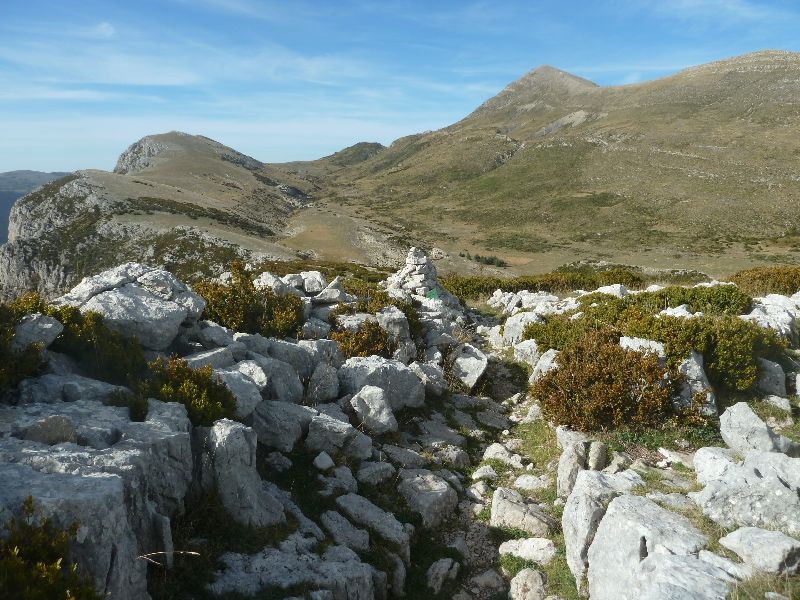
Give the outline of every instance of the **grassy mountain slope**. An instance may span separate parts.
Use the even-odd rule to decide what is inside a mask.
[[[800,53],[760,52],[693,68],[649,83],[605,88],[550,67],[537,68],[513,83],[461,121],[438,131],[403,138],[364,161],[331,173],[320,182],[319,196],[341,210],[356,210],[380,223],[404,225],[429,242],[453,251],[494,252],[524,270],[547,268],[552,257],[561,262],[578,258],[620,258],[649,265],[700,266],[717,272],[759,262],[795,261],[796,224],[800,215],[800,137]]]

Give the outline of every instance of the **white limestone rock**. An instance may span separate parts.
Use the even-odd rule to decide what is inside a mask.
[[[297,443],[308,431],[309,425],[318,412],[309,407],[278,401],[263,401],[258,405],[253,413],[253,420],[252,425],[257,434],[258,442],[265,446],[275,448],[283,452],[291,452]]]
[[[535,537],[510,540],[502,543],[499,548],[500,555],[509,555],[535,562],[541,565],[548,565],[557,554],[557,548],[552,540],[545,538],[537,538]]]
[[[367,385],[375,386],[383,389],[387,393],[390,406],[394,412],[405,407],[418,407],[423,405],[425,400],[425,389],[423,384],[411,369],[397,360],[383,358],[376,356],[350,358],[342,366],[339,371],[340,393],[349,394],[354,394]]]
[[[745,563],[760,571],[776,575],[789,576],[797,574],[800,569],[800,541],[777,531],[770,531],[753,527],[742,527],[720,539],[718,543],[739,555]]]
[[[399,476],[398,492],[402,495],[410,509],[422,516],[423,526],[431,528],[437,527],[452,514],[458,503],[458,496],[454,489],[442,478],[425,469],[400,469]]]
[[[15,328],[15,332],[11,345],[11,349],[18,352],[23,350],[32,344],[39,344],[44,349],[50,346],[63,331],[63,325],[56,319],[40,313],[34,313],[36,314],[26,315]]]
[[[730,448],[744,454],[750,450],[758,450],[770,452],[781,452],[793,457],[800,457],[800,444],[773,432],[752,410],[745,402],[739,402],[726,410],[720,417],[720,432],[723,438]]]
[[[330,402],[338,398],[339,394],[339,383],[338,372],[334,366],[324,362],[320,362],[315,369],[309,381],[306,396],[310,402],[316,404]]]
[[[398,425],[389,403],[387,393],[381,388],[368,385],[353,395],[349,402],[361,423],[371,432],[378,435],[388,432],[397,431]]]
[[[348,424],[322,414],[318,414],[311,419],[305,444],[308,449],[314,452],[324,451],[331,455],[342,454],[350,458],[361,460],[367,460],[372,454],[372,443],[371,439]]]
[[[536,505],[525,500],[519,492],[508,488],[500,488],[495,489],[492,499],[490,523],[493,527],[506,527],[523,530],[534,536],[546,537],[555,529],[556,524],[551,517]]]

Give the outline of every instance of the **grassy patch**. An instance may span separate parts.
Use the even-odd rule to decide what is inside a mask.
[[[538,569],[538,565],[533,561],[508,554],[499,556],[499,565],[503,572],[511,579],[524,569],[529,568]]]
[[[735,583],[728,596],[728,600],[763,600],[766,592],[775,592],[794,600],[800,597],[800,577],[775,576],[764,574],[758,574],[753,577],[745,581]]]

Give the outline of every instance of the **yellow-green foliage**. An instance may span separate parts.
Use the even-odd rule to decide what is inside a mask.
[[[537,380],[531,388],[531,394],[539,400],[544,415],[549,421],[581,430],[609,430],[624,426],[654,426],[662,421],[670,406],[670,387],[664,384],[664,371],[656,356],[623,349],[618,345],[619,337],[607,331],[593,331],[577,342],[568,346],[558,356],[558,367]]]
[[[63,353],[71,357],[87,375],[117,384],[129,384],[140,377],[146,366],[140,346],[135,338],[128,338],[108,328],[99,314],[90,312],[82,313],[75,307],[55,307],[48,305],[36,294],[28,294],[9,304],[0,305],[0,354],[4,359],[0,368],[0,385],[13,385],[23,378],[35,374],[40,362],[40,348],[29,348],[20,353],[10,353],[10,342],[14,332],[14,328],[25,315],[40,312],[55,318],[64,325],[64,330],[51,346],[52,350]]]
[[[137,340],[123,335],[108,328],[104,323],[101,315],[91,312],[81,313],[79,309],[72,307],[55,308],[47,307],[46,312],[64,324],[64,330],[51,347],[52,350],[66,354],[74,359],[89,376],[122,385],[129,385],[137,380],[145,370],[146,363]]]
[[[391,297],[388,293],[373,282],[355,278],[344,279],[343,287],[346,292],[357,297],[357,302],[353,305],[340,305],[332,311],[329,317],[331,323],[335,325],[335,318],[343,314],[352,314],[359,312],[373,314],[388,306],[395,306],[404,313],[409,324],[409,328],[412,338],[416,338],[422,335],[423,328],[415,301],[407,302]]]
[[[99,600],[101,597],[86,578],[79,575],[75,564],[70,562],[68,555],[70,541],[76,537],[78,525],[74,524],[66,530],[58,529],[50,519],[38,515],[31,497],[24,502],[21,517],[15,517],[0,527],[0,597],[11,600]]]
[[[185,360],[174,357],[165,362],[160,358],[147,364],[151,373],[146,380],[140,383],[139,392],[145,398],[151,397],[167,402],[178,402],[186,407],[189,418],[194,425],[210,426],[215,421],[222,418],[234,418],[236,405],[234,397],[228,388],[213,375],[212,367],[208,366],[196,369],[190,367]]]
[[[388,333],[375,321],[369,320],[361,324],[355,332],[344,329],[340,331],[333,331],[329,334],[329,338],[337,342],[341,351],[346,358],[376,355],[391,358],[396,348]]]
[[[275,337],[295,336],[303,324],[303,301],[294,295],[278,296],[270,289],[258,290],[253,284],[253,275],[240,262],[232,262],[231,267],[232,278],[230,283],[226,285],[213,282],[201,282],[193,287],[207,302],[204,317],[236,331]]]
[[[0,304],[0,390],[15,386],[23,379],[35,375],[41,366],[41,347],[37,345],[31,345],[20,351],[12,350],[11,346],[15,332],[15,328],[25,313],[24,300],[6,304]]]
[[[630,288],[639,288],[645,283],[642,275],[626,269],[616,268],[610,270],[594,272],[558,271],[543,274],[510,278],[501,278],[497,277],[449,275],[440,279],[442,285],[462,301],[490,295],[497,289],[514,292],[524,290],[557,293],[565,293],[580,289],[592,289],[614,283],[620,283]]]
[[[786,344],[775,332],[740,319],[737,315],[750,309],[751,299],[733,286],[719,286],[710,288],[684,288],[672,287],[653,293],[644,293],[620,299],[602,294],[595,294],[581,298],[583,317],[571,321],[568,315],[556,315],[547,318],[545,323],[527,325],[522,339],[534,339],[543,347],[562,349],[576,342],[593,330],[609,328],[622,335],[646,338],[664,343],[669,366],[675,368],[694,349],[703,355],[706,371],[712,384],[732,390],[745,391],[753,385],[758,376],[757,357],[778,358]],[[690,310],[703,312],[704,316],[688,319],[655,315],[664,308],[688,303]]]
[[[800,290],[800,266],[783,266],[779,267],[760,267],[738,271],[728,278],[746,292],[752,295],[757,296],[773,293],[787,295],[792,295]]]

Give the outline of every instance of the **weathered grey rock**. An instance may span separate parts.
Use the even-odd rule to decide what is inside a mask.
[[[572,490],[579,472],[586,469],[587,445],[585,442],[578,442],[567,445],[564,449],[559,459],[557,474],[557,493],[559,498],[567,498]]]
[[[343,290],[341,277],[337,276],[332,282],[312,298],[313,304],[331,304],[355,302],[357,297],[347,293]]]
[[[320,517],[320,521],[322,525],[328,532],[331,536],[336,544],[344,546],[356,551],[366,551],[369,547],[369,533],[352,525],[348,520],[339,513],[335,511],[325,511]]]
[[[528,364],[532,368],[534,368],[540,359],[541,355],[537,342],[534,340],[526,340],[516,343],[514,346],[514,358],[518,361]]]
[[[205,320],[198,322],[191,337],[197,341],[203,346],[208,349],[229,346],[234,342],[233,337],[233,331],[212,321]]]
[[[679,365],[678,370],[685,378],[681,383],[677,399],[673,398],[673,404],[678,408],[689,408],[693,406],[695,397],[700,393],[704,399],[703,403],[698,407],[701,414],[705,416],[717,416],[716,398],[704,369],[704,363],[702,355],[692,349],[689,356]]]
[[[593,293],[599,293],[611,295],[618,298],[623,298],[628,295],[629,291],[624,285],[620,284],[610,284],[612,285],[602,286],[596,289]]]
[[[791,458],[782,453],[750,451],[741,465],[730,462],[726,464],[722,455],[715,466],[717,475],[715,479],[710,475],[711,469],[703,473],[703,480],[707,482],[703,491],[688,494],[693,501],[700,506],[707,517],[725,527],[746,526],[783,530],[792,535],[800,535],[800,458]],[[697,452],[702,456],[707,453]]]
[[[544,318],[536,312],[519,312],[508,317],[505,322],[503,328],[503,341],[505,345],[514,345],[521,341],[524,330],[527,325],[533,323],[544,323]]]
[[[509,600],[544,600],[546,597],[546,588],[544,576],[537,570],[530,568],[526,568],[522,570],[511,580],[509,594]]]
[[[306,344],[314,344],[314,347],[324,346],[324,340],[319,340],[315,345],[314,342],[296,343],[289,341],[273,339],[265,340],[259,336],[250,336],[251,342],[254,346],[259,347],[263,346],[260,340],[256,342],[256,337],[267,342],[266,354],[262,351],[258,349],[248,348],[255,352],[275,359],[291,365],[301,381],[307,381],[311,376],[316,365],[313,360],[312,355]]]
[[[770,531],[753,527],[742,527],[720,539],[718,543],[739,555],[745,563],[760,571],[777,575],[795,575],[800,569],[800,541],[777,531]]]
[[[73,443],[77,443],[77,435],[75,425],[71,419],[62,415],[50,415],[33,423],[25,428],[23,439],[33,441],[52,446],[57,444],[69,442]]]
[[[631,490],[638,485],[644,485],[643,479],[632,469],[615,475],[606,474],[596,471],[585,470],[579,472],[574,486],[565,504],[562,516],[562,528],[564,536],[567,563],[579,589],[583,589],[585,575],[588,563],[588,550],[594,538],[598,525],[605,514],[608,504],[616,497]]]
[[[326,279],[322,273],[318,271],[304,271],[299,274],[303,280],[303,288],[306,293],[311,294],[316,294],[322,291],[327,285]]]
[[[601,470],[606,467],[608,455],[608,445],[599,441],[592,441],[589,446],[589,450],[586,463],[587,469],[594,470]]]
[[[534,536],[546,537],[555,529],[556,524],[554,520],[540,509],[537,505],[527,502],[520,493],[508,488],[498,488],[493,495],[491,509],[490,524],[495,527],[508,527],[525,531]]]
[[[486,370],[488,363],[488,357],[480,350],[470,344],[459,344],[452,352],[450,356],[450,366],[453,376],[457,379],[469,390],[473,388]]]
[[[63,326],[57,319],[39,313],[29,315],[25,315],[15,329],[15,333],[11,345],[12,350],[17,351],[23,350],[32,344],[39,344],[43,349],[49,347],[63,331]]]
[[[758,358],[759,374],[759,378],[756,383],[756,389],[763,394],[775,395],[783,397],[787,395],[786,384],[786,376],[780,364],[763,358]]]
[[[320,362],[315,369],[308,383],[307,396],[308,400],[314,403],[323,403],[330,402],[338,398],[339,392],[339,384],[338,371],[328,363]]]
[[[381,451],[394,463],[407,468],[414,468],[423,467],[428,463],[427,459],[415,451],[408,448],[404,448],[389,444],[385,444],[381,447]]]
[[[256,407],[262,400],[261,391],[257,385],[247,376],[237,370],[224,369],[222,370],[218,369],[214,371],[214,375],[219,378],[232,393],[236,402],[236,416],[241,419],[245,419],[254,411]]]
[[[723,557],[706,550],[701,550],[698,555],[699,559],[709,563],[721,569],[730,575],[733,579],[744,580],[751,578],[754,574],[754,569],[750,566],[745,564],[735,563],[729,559]]]
[[[504,430],[510,428],[510,421],[505,417],[493,409],[489,409],[478,412],[476,416],[479,422],[487,427],[498,430]]]
[[[233,367],[236,362],[231,346],[202,351],[188,355],[184,359],[190,367],[195,369],[210,366],[214,369],[224,369]]]
[[[332,418],[326,415],[318,414],[311,419],[305,444],[308,449],[314,452],[324,451],[331,455],[342,454],[350,458],[361,460],[367,460],[372,454],[372,444],[371,439],[348,424]]]
[[[248,353],[249,358],[256,363],[264,372],[268,380],[268,384],[265,390],[265,394],[269,399],[295,403],[301,403],[303,396],[303,386],[297,373],[291,364],[278,359],[265,357],[256,353]]]
[[[376,486],[386,481],[394,476],[396,472],[395,466],[388,462],[362,462],[356,475],[357,480],[361,483]]]
[[[298,296],[302,296],[298,289],[289,285],[281,279],[268,272],[263,272],[253,280],[253,284],[256,289],[261,290],[269,289],[278,296],[294,295]]]
[[[419,428],[421,433],[417,438],[420,444],[427,448],[440,448],[446,445],[449,445],[462,447],[466,445],[466,438],[457,433],[446,424],[446,419],[439,413],[433,413],[430,419],[419,423]]]
[[[783,436],[776,434],[758,417],[746,403],[739,402],[726,410],[720,417],[720,432],[723,438],[730,448],[743,454],[750,450],[758,450],[770,452],[781,452],[793,457],[800,457],[800,445]]]
[[[533,383],[543,376],[543,375],[557,367],[557,358],[559,351],[554,349],[550,349],[543,353],[536,365],[529,379],[529,383]]]
[[[263,401],[258,405],[253,413],[253,421],[252,425],[257,434],[258,442],[266,446],[275,448],[283,452],[290,452],[294,449],[295,445],[307,432],[312,419],[318,414],[314,409],[307,407],[279,401]]]
[[[624,598],[632,600],[722,600],[728,598],[729,586],[734,580],[727,572],[717,566],[689,555],[671,555],[667,553],[652,553],[641,561],[635,573],[637,579]]]
[[[556,546],[552,540],[545,538],[535,538],[527,538],[510,540],[502,543],[499,548],[499,552],[502,556],[506,554],[527,560],[533,561],[542,565],[548,565],[557,554]]]
[[[282,282],[289,286],[297,289],[302,290],[304,286],[304,281],[303,277],[299,274],[292,273],[285,275],[280,278]]]
[[[355,394],[365,386],[370,385],[382,388],[387,392],[390,407],[395,411],[407,407],[418,407],[423,405],[425,400],[425,389],[422,383],[412,370],[397,360],[381,358],[376,355],[364,358],[360,357],[349,358],[344,364],[339,371],[340,393]]]
[[[590,597],[594,600],[619,600],[621,590],[630,598],[640,598],[638,587],[648,581],[640,575],[644,568],[640,563],[651,555],[673,554],[684,557],[695,554],[706,545],[707,540],[686,518],[666,510],[646,498],[632,495],[622,495],[612,500],[598,527],[588,552],[588,576]],[[690,557],[700,565],[695,566],[705,568],[711,565]]]
[[[336,342],[332,340],[324,339],[318,340],[302,340],[298,342],[297,346],[305,352],[310,359],[312,366],[312,373],[318,364],[323,362],[337,369],[343,365],[345,360]]]
[[[444,373],[442,369],[439,365],[428,362],[412,362],[409,367],[421,381],[425,387],[425,392],[439,398],[447,389],[447,384],[444,377]]]
[[[256,468],[256,434],[254,430],[239,423],[221,418],[209,431],[206,451],[208,463],[213,473],[219,498],[229,514],[237,521],[247,526],[260,527],[270,526],[286,521],[282,505],[264,489]]]
[[[287,590],[296,586],[317,589],[317,597],[321,600],[370,600],[380,594],[375,588],[374,572],[371,566],[360,561],[355,553],[343,546],[334,546],[327,549],[321,557],[308,549],[299,547],[275,548],[268,547],[252,556],[226,552],[221,558],[224,568],[215,574],[215,581],[207,587],[213,595],[235,594],[250,597],[265,589],[278,589]],[[320,590],[325,590],[330,593],[322,595]]]
[[[315,458],[313,462],[314,466],[318,469],[322,471],[326,471],[334,467],[335,464],[331,457],[325,452],[320,452]]]
[[[506,447],[499,443],[495,442],[487,447],[483,454],[483,460],[497,460],[515,469],[520,469],[524,468],[520,454],[512,454]]]
[[[646,498],[659,503],[679,512],[690,510],[696,505],[685,495],[675,492],[671,493],[655,492],[646,493]]]
[[[349,468],[344,466],[337,467],[332,471],[330,476],[318,475],[318,479],[322,485],[322,489],[318,492],[320,496],[327,497],[344,493],[357,493],[358,489],[358,485]]]
[[[399,550],[404,562],[408,565],[409,559],[409,535],[407,530],[392,514],[384,511],[365,498],[355,494],[346,494],[336,499],[336,504],[351,521],[366,528],[385,541],[395,545]]]
[[[552,479],[547,476],[537,476],[529,474],[524,474],[516,478],[513,484],[515,488],[527,491],[534,491],[548,488],[552,484]]]
[[[791,415],[792,409],[792,405],[788,398],[772,395],[766,395],[762,400],[763,403],[767,404],[785,412],[789,415]]]
[[[482,465],[473,472],[472,477],[472,481],[477,481],[484,480],[493,481],[497,479],[498,475],[494,468],[490,465]]]
[[[457,469],[467,469],[471,463],[468,453],[463,449],[453,445],[448,444],[435,452],[434,456],[443,463],[451,465]]]
[[[478,588],[477,592],[484,590],[492,592],[497,592],[505,588],[505,581],[499,573],[493,569],[489,569],[471,578],[470,583],[473,588]]]
[[[445,480],[429,471],[422,469],[400,469],[399,474],[400,482],[397,489],[405,500],[409,508],[421,516],[424,527],[435,528],[452,514],[458,503],[458,497],[455,491]]]
[[[642,338],[622,336],[619,341],[620,348],[646,354],[653,354],[665,362],[666,356],[665,345],[661,342]]]
[[[381,434],[392,431],[397,431],[398,425],[388,401],[388,394],[381,388],[369,385],[364,387],[350,398],[350,404],[355,412],[357,417],[369,431],[375,434]]]
[[[734,452],[727,448],[709,447],[705,447],[697,450],[694,455],[693,464],[698,482],[704,484],[719,480],[723,477],[728,468],[735,465],[734,458]]]
[[[302,333],[303,338],[307,340],[314,340],[326,338],[329,334],[331,330],[331,325],[327,323],[327,322],[315,317],[311,317],[303,324]]]
[[[459,570],[459,564],[450,558],[443,558],[432,563],[427,572],[427,587],[431,590],[434,595],[438,595],[447,581],[451,581],[457,578]]]

